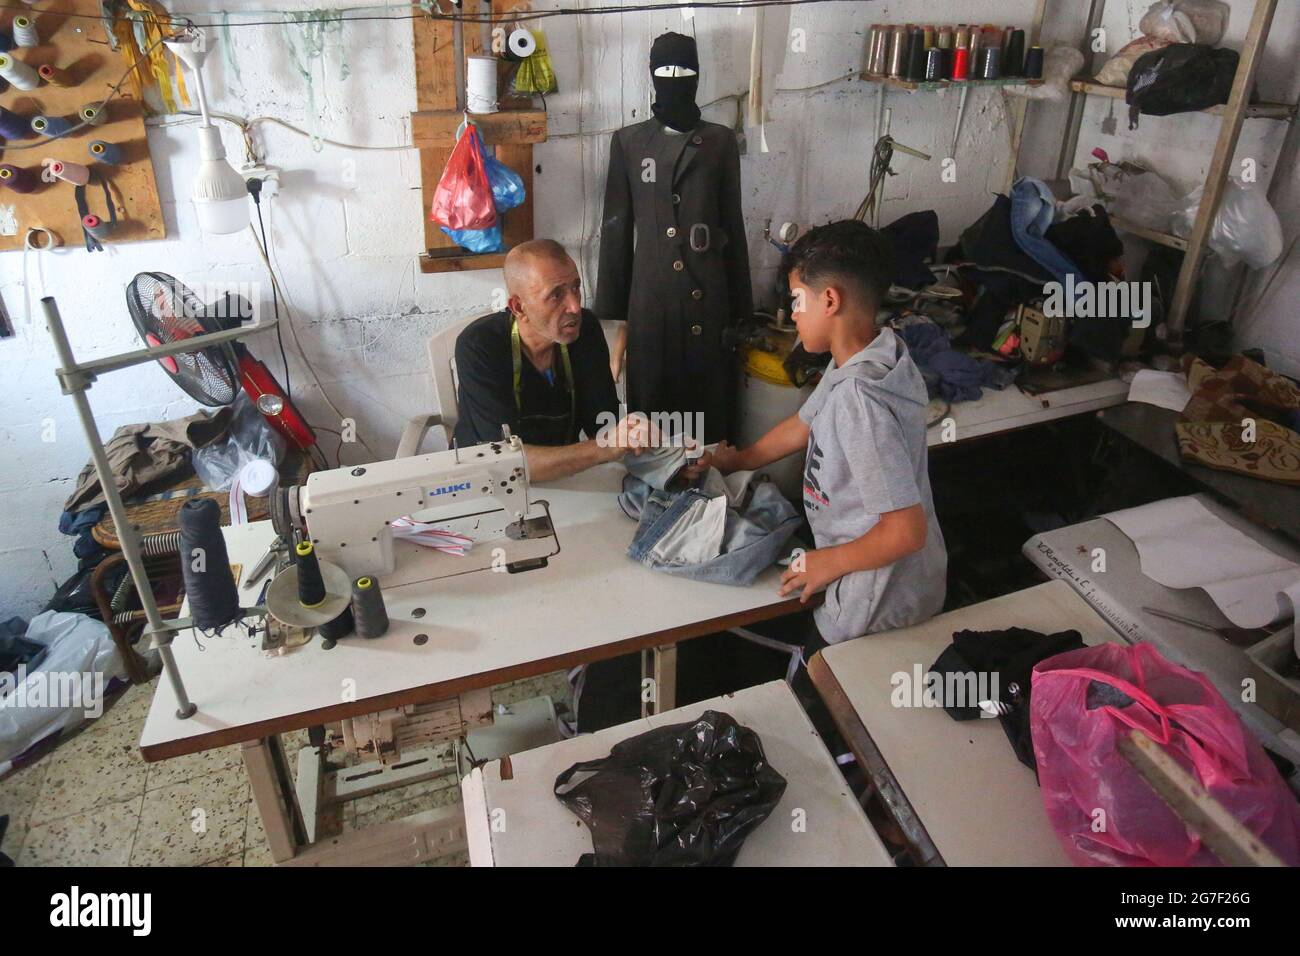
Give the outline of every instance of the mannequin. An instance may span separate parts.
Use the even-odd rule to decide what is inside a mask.
[[[648,413],[679,413],[688,437],[708,443],[730,437],[734,425],[735,361],[723,331],[752,316],[752,297],[747,246],[741,207],[739,151],[732,129],[702,120],[696,100],[699,65],[695,39],[669,32],[655,39],[649,57],[655,96],[652,119],[618,130],[612,138],[603,213],[595,312],[600,318],[623,322],[612,349],[611,372],[626,370],[628,408]]]

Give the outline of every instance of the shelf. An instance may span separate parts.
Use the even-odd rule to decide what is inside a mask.
[[[1118,217],[1111,217],[1111,223],[1117,231],[1128,233],[1158,244],[1182,251],[1186,251],[1188,247],[1188,241],[1171,234],[1163,233]]]
[[[506,252],[480,253],[470,253],[457,247],[435,250],[419,256],[419,267],[421,272],[426,274],[433,273],[461,272],[503,268],[506,256]]]
[[[1286,104],[1261,102],[1247,105],[1245,115],[1249,118],[1261,118],[1288,121],[1294,117],[1296,107]],[[1084,80],[1073,80],[1070,85],[1072,90],[1087,95],[1095,95],[1124,100],[1126,96],[1126,88],[1110,86]],[[1223,115],[1224,105],[1219,105],[1200,110],[1199,112],[1215,115]]]
[[[1044,81],[1019,77],[1003,77],[991,80],[976,79],[929,81],[912,81],[879,74],[862,73],[859,78],[865,81],[876,83],[907,91],[926,91],[966,87],[991,87],[1015,85],[1041,86]]]
[[[543,110],[506,110],[485,114],[468,114],[458,110],[423,110],[411,112],[412,144],[417,148],[452,148],[456,142],[456,132],[467,115],[474,122],[485,145],[517,145],[543,143],[547,138],[547,113]]]

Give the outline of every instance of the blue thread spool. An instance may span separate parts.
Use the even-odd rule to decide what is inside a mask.
[[[64,136],[72,129],[73,123],[66,118],[57,116],[35,116],[31,121],[31,129],[34,133],[52,138]]]
[[[93,159],[100,163],[112,166],[120,165],[123,159],[123,152],[120,146],[112,143],[96,139],[89,144],[89,151]]]
[[[7,140],[17,140],[29,138],[33,135],[30,120],[5,108],[0,107],[0,136]]]

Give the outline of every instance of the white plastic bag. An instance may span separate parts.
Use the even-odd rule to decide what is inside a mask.
[[[1124,177],[1116,189],[1113,201],[1108,208],[1111,214],[1153,230],[1164,232],[1170,228],[1171,217],[1182,208],[1182,199],[1177,188],[1157,173],[1149,172]]]
[[[12,674],[0,678],[0,775],[11,769],[13,759],[52,733],[79,725],[82,721],[102,714],[102,691],[114,677],[126,679],[124,664],[108,629],[102,622],[81,614],[47,611],[33,618],[24,637],[48,647],[48,653],[20,685]]]
[[[1230,7],[1220,0],[1157,0],[1140,20],[1139,29],[1147,36],[1165,40],[1172,43],[1191,43],[1214,46],[1221,41],[1225,32],[1230,14]]]
[[[1095,77],[1096,81],[1103,85],[1115,87],[1126,87],[1129,74],[1136,61],[1145,54],[1168,46],[1173,41],[1143,36],[1132,41],[1119,50],[1102,68]]]
[[[1012,85],[1005,88],[1009,94],[1031,99],[1061,102],[1065,100],[1070,92],[1070,82],[1085,66],[1085,55],[1074,47],[1056,46],[1048,49],[1045,54],[1042,85],[1035,86],[1025,85]]]
[[[277,467],[283,458],[286,446],[284,438],[273,430],[242,389],[232,404],[235,409],[225,438],[193,450],[191,458],[194,469],[207,488],[217,491],[226,491],[230,489],[236,477],[246,465],[255,460],[263,460]]]
[[[1251,269],[1262,269],[1272,264],[1282,254],[1283,238],[1280,220],[1267,198],[1265,189],[1258,185],[1247,186],[1234,177],[1229,179],[1209,238],[1209,246],[1222,259],[1225,266],[1231,267],[1244,260]],[[1184,199],[1183,208],[1174,215],[1173,232],[1184,239],[1190,236],[1203,193],[1203,187],[1198,187]]]

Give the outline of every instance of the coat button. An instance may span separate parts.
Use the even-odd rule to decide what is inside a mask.
[[[668,227],[666,230],[666,234],[668,238],[672,238],[676,236],[677,232],[676,227]]]
[[[691,333],[696,336],[701,335],[703,330],[701,325],[696,324],[691,327]]]
[[[697,135],[692,138],[692,142],[694,145],[698,145],[702,144],[702,136]]]
[[[684,268],[684,262],[681,260],[677,260],[673,262],[673,270],[681,272]]]
[[[671,198],[674,205],[679,204],[681,200],[680,194],[673,193]]]
[[[691,294],[693,299],[697,300],[701,300],[703,298],[703,294],[702,290],[697,289],[693,290]]]

